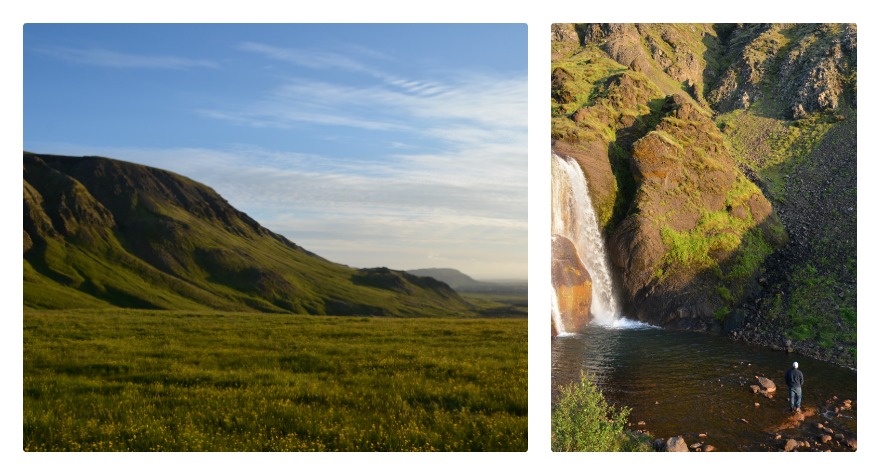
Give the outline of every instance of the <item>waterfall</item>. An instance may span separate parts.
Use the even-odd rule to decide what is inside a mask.
[[[557,296],[555,289],[551,284],[551,317],[554,325],[559,336],[564,336],[569,334],[566,330],[562,319]]]
[[[621,314],[620,306],[615,295],[605,245],[590,198],[586,178],[576,160],[552,154],[552,201],[551,205],[552,227],[551,234],[559,234],[569,239],[575,246],[592,279],[592,296],[590,312],[597,323],[612,324]],[[559,333],[564,332],[565,328],[558,328]],[[555,289],[553,295],[555,301]]]

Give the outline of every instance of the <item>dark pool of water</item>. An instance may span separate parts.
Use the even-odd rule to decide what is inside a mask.
[[[780,351],[740,344],[715,336],[665,330],[649,327],[618,329],[590,325],[583,333],[552,339],[552,399],[556,402],[559,386],[578,380],[585,370],[610,402],[632,408],[629,419],[633,429],[646,429],[653,437],[665,439],[682,434],[688,443],[705,442],[722,451],[763,451],[780,449],[789,437],[813,442],[811,450],[842,450],[842,446],[834,443],[815,444],[821,431],[816,424],[828,426],[852,439],[856,438],[856,371]],[[794,420],[788,410],[788,393],[784,380],[784,373],[795,359],[805,376],[803,408],[817,412],[801,421]],[[779,388],[772,399],[753,393],[749,386],[757,383],[755,375],[771,378]],[[826,401],[836,396],[839,407],[846,398],[853,401],[852,409],[835,414],[826,412]]]

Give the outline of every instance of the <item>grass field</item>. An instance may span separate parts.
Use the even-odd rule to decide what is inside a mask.
[[[65,311],[24,311],[23,449],[31,451],[527,451],[527,319],[467,319],[315,317],[288,315],[115,310]]]

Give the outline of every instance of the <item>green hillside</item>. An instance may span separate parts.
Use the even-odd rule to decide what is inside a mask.
[[[383,268],[356,269],[327,261],[263,227],[243,213],[234,209],[212,189],[174,173],[102,157],[64,157],[24,152],[24,306],[31,308],[87,308],[118,307],[187,310],[205,309],[349,315],[432,316],[472,315],[472,308],[447,285],[434,280]]]

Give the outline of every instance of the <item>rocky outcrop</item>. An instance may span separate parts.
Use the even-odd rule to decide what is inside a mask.
[[[576,332],[588,324],[590,320],[590,309],[592,294],[592,280],[579,255],[573,243],[563,236],[553,235],[551,249],[552,262],[551,275],[553,288],[556,293],[560,316],[564,328],[554,328],[554,333],[567,332]]]
[[[706,98],[720,112],[749,108],[769,95],[781,108],[779,112],[789,118],[800,119],[812,112],[836,111],[845,101],[855,105],[855,84],[854,77],[857,52],[856,25],[828,24],[740,24],[735,26],[726,40],[727,56],[732,59],[731,65],[721,73]]]
[[[579,42],[579,36],[574,25],[572,24],[553,24],[551,27],[551,41],[575,43]]]
[[[706,331],[713,327],[716,314],[731,300],[742,298],[758,268],[743,272],[742,259],[754,259],[736,247],[747,238],[778,246],[784,239],[778,235],[779,223],[770,206],[759,190],[738,171],[719,131],[705,113],[679,96],[668,96],[661,111],[664,115],[655,128],[632,145],[631,170],[638,187],[630,208],[630,213],[612,233],[610,248],[612,261],[623,276],[624,291],[630,305],[629,314],[654,324]]]

